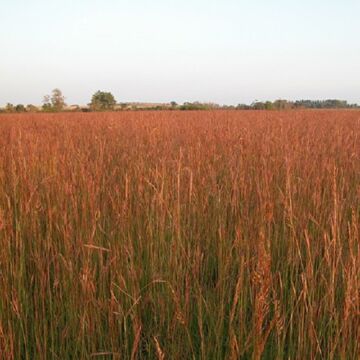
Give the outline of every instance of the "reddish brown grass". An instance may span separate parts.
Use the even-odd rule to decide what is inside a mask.
[[[4,115],[0,119],[0,356],[9,359],[106,357],[117,359],[183,359],[264,358],[291,359],[328,358],[358,359],[360,347],[360,255],[359,246],[360,202],[360,111],[220,112],[125,112],[121,113]]]

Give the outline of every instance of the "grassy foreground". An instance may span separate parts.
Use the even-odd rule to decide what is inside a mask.
[[[286,359],[358,359],[360,353],[360,115],[358,111],[294,111],[290,112],[133,112],[98,114],[10,115],[0,117],[0,359]]]

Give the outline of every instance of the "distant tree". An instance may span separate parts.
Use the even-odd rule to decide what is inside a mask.
[[[278,110],[282,110],[291,109],[293,107],[293,103],[292,103],[289,101],[281,99],[277,99],[273,104],[274,108]]]
[[[265,110],[265,103],[260,101],[256,101],[252,103],[251,106],[254,110]]]
[[[265,104],[265,109],[268,110],[273,110],[274,108],[274,106],[272,102],[270,101],[266,101]]]
[[[251,109],[251,105],[250,107],[249,105],[240,103],[240,105],[239,103],[236,107],[237,110],[249,110]]]
[[[52,91],[51,100],[51,102],[52,106],[55,111],[62,111],[66,105],[65,101],[65,97],[63,95],[60,89],[57,88]]]
[[[98,91],[92,96],[91,103],[89,104],[91,109],[96,111],[113,110],[115,105],[116,105],[116,101],[113,95],[109,92]]]
[[[45,95],[43,99],[43,105],[42,107],[43,111],[53,111],[50,95]]]
[[[26,107],[26,111],[29,112],[37,112],[38,110],[39,109],[35,106],[31,104],[28,104]]]
[[[57,88],[52,91],[51,97],[50,95],[45,95],[43,101],[43,107],[42,107],[44,111],[53,111],[55,112],[62,111],[66,105],[65,100],[65,98],[62,93],[60,89]]]
[[[205,110],[218,109],[220,106],[218,104],[212,103],[203,103],[197,101],[193,102],[186,102],[178,108],[181,110]]]
[[[343,108],[353,108],[358,106],[355,104],[348,104],[347,101],[343,100],[333,99],[328,99],[326,100],[298,100],[292,105],[296,108],[301,108],[322,109]]]
[[[5,111],[8,113],[11,113],[15,111],[14,105],[10,103],[7,103],[5,107]]]
[[[26,112],[26,109],[24,105],[20,104],[19,104],[15,106],[15,111],[18,112]]]
[[[170,104],[172,108],[176,108],[178,106],[177,102],[173,101],[172,100]]]
[[[121,103],[120,106],[121,110],[125,110],[129,105],[126,103]]]

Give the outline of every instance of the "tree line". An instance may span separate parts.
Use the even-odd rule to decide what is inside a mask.
[[[178,105],[174,100],[168,104],[161,104],[146,106],[142,104],[118,103],[112,93],[100,90],[93,94],[90,103],[86,106],[75,105],[68,107],[65,101],[65,98],[60,89],[56,88],[51,93],[51,95],[45,95],[43,99],[43,103],[42,107],[38,107],[31,104],[27,105],[19,104],[15,105],[8,103],[4,108],[0,108],[0,112],[11,113],[34,112],[51,112],[74,111],[112,111],[135,110],[223,110],[280,110],[303,109],[349,109],[360,108],[359,104],[350,104],[344,100],[333,99],[321,100],[303,100],[291,101],[280,99],[273,101],[255,101],[249,105],[248,104],[228,105],[221,105],[214,103],[192,102],[186,102]]]
[[[356,108],[360,107],[356,104],[350,104],[344,100],[333,99],[321,100],[303,100],[291,101],[280,99],[273,102],[269,101],[264,102],[258,101],[253,102],[251,105],[241,104],[236,107],[237,109],[252,110],[278,110],[301,109],[337,109]]]
[[[115,99],[113,95],[109,92],[98,91],[92,95],[91,101],[87,107],[83,107],[75,105],[68,107],[65,101],[65,97],[60,89],[56,88],[57,89],[52,90],[51,95],[45,95],[43,99],[43,103],[42,107],[38,107],[31,104],[27,105],[20,104],[16,105],[9,103],[2,109],[0,111],[9,113],[20,112],[40,112],[38,111],[47,112],[76,111],[76,110],[83,111],[100,111],[113,110],[117,104]]]

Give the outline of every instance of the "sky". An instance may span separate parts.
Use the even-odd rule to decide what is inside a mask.
[[[96,90],[111,91],[118,102],[141,101],[145,102],[202,101],[224,104],[250,103],[256,100],[295,99],[319,99],[336,98],[360,103],[360,0],[137,0],[0,0],[0,106],[6,103],[41,104],[43,97],[56,87],[62,90],[68,104],[87,104]]]

